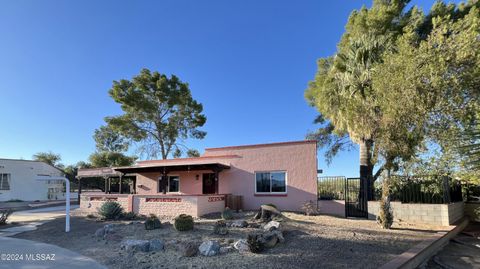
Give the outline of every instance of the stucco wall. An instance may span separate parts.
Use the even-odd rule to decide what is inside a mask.
[[[272,203],[276,205],[282,210],[290,210],[297,211],[305,201],[313,200],[317,201],[317,160],[316,155],[317,151],[315,142],[300,142],[298,143],[284,143],[246,147],[237,147],[209,149],[205,150],[205,156],[239,155],[240,158],[231,159],[230,162],[231,169],[223,171],[220,176],[219,187],[219,193],[230,193],[236,195],[243,195],[244,209],[251,210],[258,209],[261,204]],[[287,171],[287,195],[255,195],[255,178],[254,173],[257,171],[280,171],[278,170]]]
[[[411,223],[417,223],[447,226],[453,224],[464,216],[464,203],[460,202],[449,204],[412,204],[397,202],[391,202],[391,205],[395,221],[399,221]],[[380,202],[376,201],[369,201],[368,205],[369,219],[375,219],[378,215]]]
[[[63,174],[61,171],[45,163],[25,160],[20,160],[0,159],[0,173],[10,174],[10,190],[0,190],[0,201],[5,201],[13,199],[18,199],[26,201],[43,200],[48,200],[48,188],[55,188],[60,191],[51,197],[53,200],[58,199],[64,199],[63,187],[63,183],[56,183],[36,180],[37,175],[62,176]]]

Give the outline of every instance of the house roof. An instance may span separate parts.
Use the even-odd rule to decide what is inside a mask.
[[[66,174],[65,171],[59,168],[42,161],[34,160],[18,159],[1,158],[0,157],[0,161],[4,160],[7,161],[14,161],[27,162],[42,163],[51,167],[59,171],[64,174]]]
[[[297,141],[277,142],[272,143],[254,144],[247,145],[231,146],[222,147],[210,148],[206,148],[205,151],[228,150],[237,149],[252,148],[261,147],[282,146],[290,145],[303,144],[308,144],[312,143],[316,144],[318,142],[315,140],[299,140],[301,141]]]

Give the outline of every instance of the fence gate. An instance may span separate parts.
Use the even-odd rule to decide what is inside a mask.
[[[345,178],[345,215],[348,219],[348,217],[364,218],[368,218],[368,214],[367,182],[366,180],[361,182],[360,178]]]

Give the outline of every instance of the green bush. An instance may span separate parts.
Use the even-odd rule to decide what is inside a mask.
[[[230,220],[233,219],[233,212],[230,208],[226,207],[222,212],[221,215],[222,219],[226,220]]]
[[[13,211],[10,209],[6,209],[8,210],[0,210],[0,225],[5,225],[7,221],[9,216],[11,215]]]
[[[135,220],[137,217],[136,213],[132,212],[127,212],[123,214],[122,218],[125,220]]]
[[[192,230],[194,225],[194,221],[192,216],[184,214],[180,214],[182,215],[177,216],[174,221],[174,228],[178,231],[185,231]]]
[[[161,223],[157,216],[156,216],[153,214],[151,214],[149,218],[146,219],[145,224],[145,229],[148,230],[158,229],[161,228]]]
[[[107,220],[114,220],[118,219],[122,216],[123,212],[123,210],[120,204],[116,202],[112,201],[108,201],[104,203],[103,203],[101,207],[99,208],[98,212],[100,216]]]
[[[90,219],[94,219],[97,217],[93,214],[88,214],[87,213],[86,218]]]
[[[23,200],[19,199],[11,199],[5,202],[8,202],[6,203],[15,202],[25,202]]]

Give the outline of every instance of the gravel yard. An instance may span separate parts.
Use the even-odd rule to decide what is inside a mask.
[[[63,233],[64,219],[60,218],[38,227],[38,230],[19,234],[14,237],[54,244],[75,251],[90,257],[111,268],[287,268],[376,268],[431,235],[433,229],[441,229],[441,227],[421,227],[397,226],[390,230],[381,230],[374,221],[345,219],[328,216],[306,216],[294,213],[284,213],[287,220],[282,222],[285,241],[259,254],[243,253],[235,251],[210,257],[199,256],[183,257],[178,250],[179,243],[190,241],[198,244],[206,240],[218,240],[221,245],[229,245],[233,240],[244,239],[249,232],[257,230],[253,228],[229,228],[229,234],[224,236],[213,234],[214,218],[196,220],[194,231],[177,232],[171,224],[163,224],[161,229],[146,231],[142,223],[116,222],[125,224],[115,226],[115,231],[107,240],[97,239],[94,235],[96,230],[111,222],[102,222],[81,217],[72,217],[72,230],[69,234]],[[153,239],[156,238],[165,241],[165,251],[147,252],[128,252],[120,249],[120,240],[125,239]],[[249,222],[253,212],[237,214],[236,218],[244,218]]]

